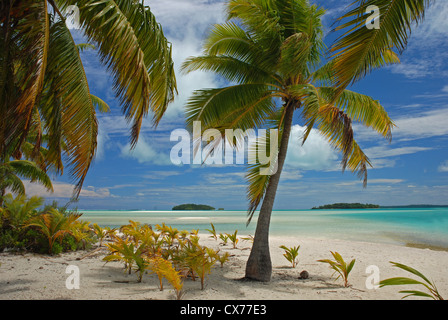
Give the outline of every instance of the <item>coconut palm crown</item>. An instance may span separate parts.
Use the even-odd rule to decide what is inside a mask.
[[[139,0],[2,0],[0,6],[0,162],[6,162],[20,150],[30,132],[36,133],[35,148],[39,150],[44,134],[48,138],[44,145],[48,150],[46,157],[49,162],[55,164],[58,172],[62,173],[65,163],[70,169],[70,175],[76,183],[74,197],[78,196],[88,171],[96,154],[98,127],[95,107],[104,108],[105,102],[90,94],[89,85],[79,51],[66,21],[66,10],[76,11],[81,31],[97,49],[101,61],[113,77],[114,91],[122,106],[122,112],[131,125],[131,146],[136,146],[143,118],[151,112],[154,125],[158,124],[166,109],[176,93],[176,85],[171,47],[150,9]]]
[[[358,122],[376,131],[385,138],[390,139],[394,124],[381,104],[369,96],[347,90],[337,92],[334,75],[334,60],[327,61],[323,59],[327,49],[323,39],[323,28],[321,19],[325,11],[317,5],[311,5],[309,0],[230,0],[227,5],[227,22],[213,26],[205,41],[202,56],[188,58],[183,65],[184,73],[199,70],[211,71],[227,80],[230,85],[220,88],[202,89],[194,92],[186,104],[186,123],[191,127],[194,121],[201,121],[201,130],[212,128],[220,130],[224,138],[225,129],[278,129],[279,150],[270,154],[271,164],[275,162],[277,170],[271,174],[260,175],[261,163],[249,164],[246,177],[248,181],[247,195],[249,203],[248,223],[261,203],[252,250],[246,266],[246,278],[262,281],[270,281],[272,269],[268,241],[270,220],[278,185],[289,143],[297,144],[304,143],[314,127],[342,154],[342,170],[348,169],[357,174],[367,184],[367,169],[372,164],[355,139],[351,123]],[[293,120],[300,121],[306,128],[302,141],[289,141]],[[398,62],[397,56],[389,49],[387,61],[380,59],[375,62],[378,66]],[[239,146],[244,136],[239,136],[233,146]],[[269,151],[270,139],[264,139],[264,143]]]

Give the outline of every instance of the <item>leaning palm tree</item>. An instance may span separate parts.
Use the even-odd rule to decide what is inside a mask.
[[[153,123],[157,125],[176,92],[176,85],[170,44],[166,39],[160,26],[148,7],[138,0],[3,0],[0,5],[0,119],[0,162],[8,161],[7,156],[14,154],[20,149],[35,122],[40,122],[43,128],[41,134],[48,134],[46,145],[48,151],[47,158],[57,165],[58,172],[62,173],[64,165],[62,159],[66,159],[72,178],[76,181],[75,196],[79,195],[82,185],[96,152],[98,127],[95,108],[103,102],[91,95],[79,50],[66,23],[65,11],[75,7],[79,10],[80,28],[90,42],[97,48],[102,62],[112,74],[115,92],[122,105],[122,111],[128,121],[132,122],[131,145],[135,147],[143,119],[151,111]],[[37,150],[41,139],[36,139]]]
[[[270,163],[277,169],[262,175],[260,171],[265,165],[259,161],[248,166],[247,178],[248,182],[247,194],[249,202],[248,224],[261,203],[252,249],[246,267],[246,278],[262,281],[270,281],[272,269],[269,247],[269,229],[272,210],[289,143],[305,143],[313,127],[317,128],[342,155],[342,167],[358,174],[366,184],[369,160],[355,140],[352,128],[352,121],[357,121],[377,131],[390,139],[393,123],[380,103],[368,96],[346,90],[338,96],[334,83],[333,71],[334,61],[324,62],[322,58],[326,51],[321,20],[324,10],[306,0],[230,0],[227,5],[228,21],[213,27],[205,42],[203,56],[187,58],[182,68],[186,72],[201,70],[213,71],[230,82],[230,86],[195,91],[186,106],[186,121],[190,129],[195,121],[201,121],[201,130],[215,128],[221,131],[223,137],[226,129],[240,129],[244,131],[258,128],[277,129],[279,142],[278,150],[270,153]],[[306,128],[302,142],[289,140],[294,116],[302,120]],[[270,150],[270,137],[268,134],[261,144],[248,151],[253,152],[262,146]],[[244,135],[238,135],[236,141],[227,141],[235,147],[243,145]],[[390,62],[399,61],[390,51]]]

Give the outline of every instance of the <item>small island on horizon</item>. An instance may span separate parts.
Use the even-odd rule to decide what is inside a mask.
[[[385,209],[408,208],[429,208],[448,207],[448,205],[438,205],[422,204],[404,205],[386,206],[382,206],[374,204],[351,203],[335,203],[333,204],[329,204],[311,208],[311,210],[322,209],[374,209],[381,208]]]
[[[380,206],[375,204],[370,204],[352,203],[333,203],[335,204],[330,204],[317,207],[313,207],[312,210],[321,209],[365,209],[380,208]]]
[[[200,204],[183,204],[172,207],[172,210],[215,210],[215,208],[211,206]],[[223,208],[218,209],[221,210],[223,210]]]

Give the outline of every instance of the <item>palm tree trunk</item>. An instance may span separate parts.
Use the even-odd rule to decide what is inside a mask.
[[[252,249],[246,267],[246,273],[245,278],[248,279],[266,282],[270,281],[272,272],[272,266],[269,248],[269,230],[271,215],[278,186],[281,174],[286,157],[295,106],[292,104],[286,103],[286,112],[284,120],[284,124],[277,161],[278,165],[277,172],[270,177],[259,214]]]

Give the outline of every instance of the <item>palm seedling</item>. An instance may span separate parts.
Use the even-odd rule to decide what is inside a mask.
[[[217,261],[216,252],[215,250],[202,246],[196,241],[189,241],[188,244],[183,247],[182,253],[183,255],[181,259],[185,264],[192,272],[193,280],[195,274],[200,278],[201,282],[201,290],[205,289],[204,288],[205,280],[206,275],[210,273],[212,268]]]
[[[225,252],[224,254],[219,254],[219,252],[216,252],[216,258],[219,263],[220,263],[221,267],[222,268],[225,262],[227,262],[229,260],[230,254],[229,252]]]
[[[171,262],[157,255],[149,258],[150,267],[151,271],[157,274],[159,281],[159,287],[162,292],[163,288],[163,277],[171,284],[174,289],[176,293],[176,297],[179,301],[183,294],[182,287],[183,289],[183,282],[180,275],[180,272],[176,270],[173,266]]]
[[[214,225],[213,224],[212,222],[211,224],[211,229],[206,229],[206,231],[207,231],[212,234],[211,235],[210,237],[215,239],[216,241],[218,237],[217,236],[216,230]]]
[[[394,266],[411,273],[417,276],[423,280],[423,282],[411,278],[403,277],[396,277],[387,279],[380,281],[380,287],[388,286],[405,285],[418,285],[422,286],[427,289],[429,293],[421,291],[415,290],[404,290],[398,292],[406,294],[402,299],[406,298],[410,296],[425,297],[431,298],[435,300],[444,300],[438,291],[436,286],[434,282],[430,281],[427,277],[417,270],[413,268],[406,265],[395,262],[391,262]]]
[[[136,266],[136,272],[138,272],[138,281],[141,282],[143,275],[145,271],[149,266],[149,262],[145,259],[144,254],[146,253],[146,249],[144,245],[135,246],[133,242],[127,239],[116,238],[114,242],[106,244],[106,246],[111,253],[102,259],[107,262],[114,261],[123,261],[125,264],[125,271],[127,271],[130,275],[135,262]]]
[[[237,243],[239,242],[239,237],[238,239],[237,234],[238,230],[234,230],[236,231],[232,234],[227,234],[228,238],[231,242],[232,244],[234,249],[238,248],[237,247]]]
[[[219,237],[221,241],[222,239],[223,245],[226,245],[229,239],[229,238],[228,234],[226,234],[221,233],[220,232]]]
[[[336,280],[341,277],[343,279],[344,285],[345,287],[349,287],[348,278],[349,275],[352,270],[355,263],[355,259],[351,260],[351,261],[347,266],[347,264],[343,259],[341,255],[337,252],[331,252],[335,260],[326,259],[318,260],[318,262],[328,263],[330,266],[330,268],[334,270],[338,275],[335,280]]]
[[[106,233],[105,230],[96,223],[95,222],[92,226],[92,229],[96,235],[98,240],[99,240],[99,244],[100,248],[102,246],[102,242],[105,237],[106,237]]]
[[[296,247],[287,248],[287,247],[283,245],[279,247],[285,250],[285,252],[283,255],[288,261],[292,263],[292,268],[295,268],[298,262],[297,255],[298,257],[298,252],[300,248],[300,245]]]

